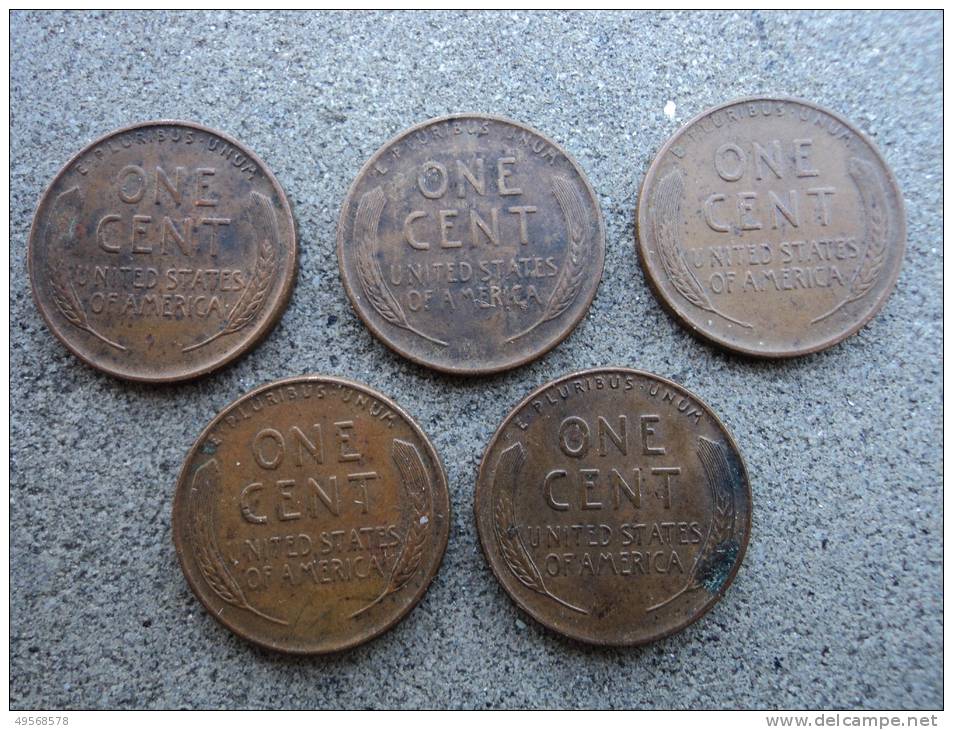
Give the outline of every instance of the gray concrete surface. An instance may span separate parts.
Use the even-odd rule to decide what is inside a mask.
[[[909,708],[941,705],[941,141],[941,15],[931,14],[750,13],[530,14],[15,13],[11,22],[11,375],[12,379],[11,578],[11,704],[13,708],[262,707]],[[290,658],[259,651],[222,629],[194,600],[179,569],[170,538],[170,504],[178,469],[191,440],[221,407],[252,387],[278,377],[312,371],[355,377],[398,399],[428,431],[447,465],[455,514],[442,572],[420,605],[396,629],[357,650],[328,658]],[[672,377],[701,395],[726,420],[746,455],[755,497],[753,533],[743,568],[725,599],[705,619],[675,637],[637,650],[600,650],[561,640],[518,611],[483,563],[471,515],[475,469],[488,438],[511,407],[532,388],[568,370],[604,364],[628,364]],[[907,201],[909,246],[899,287],[879,316],[857,336],[827,352],[789,362],[761,363],[727,355],[694,339],[663,311],[647,287],[633,249],[633,210],[638,186],[654,153],[681,122],[714,103],[761,91],[809,98],[844,114],[873,137],[896,173]],[[79,363],[47,331],[31,300],[25,269],[27,233],[36,202],[60,166],[86,142],[120,125],[159,116],[193,119],[237,136],[264,157],[286,189],[300,223],[300,277],[289,308],[272,336],[238,364],[189,385],[149,387],[118,382]],[[361,325],[342,292],[333,245],[341,197],[362,163],[387,137],[426,117],[462,110],[495,112],[529,123],[566,146],[587,171],[607,219],[605,278],[587,318],[565,343],[535,363],[498,377],[469,380],[440,376],[395,357]],[[662,113],[669,100],[676,104],[675,120]]]

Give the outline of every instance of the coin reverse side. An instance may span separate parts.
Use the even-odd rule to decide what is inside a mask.
[[[343,283],[354,308],[373,333],[396,351],[414,361],[447,372],[467,374],[489,373],[515,367],[543,354],[564,339],[585,314],[595,294],[603,269],[605,238],[603,222],[597,199],[578,164],[557,144],[531,128],[503,118],[480,115],[459,115],[429,120],[398,135],[377,151],[358,174],[343,205],[338,230],[338,253]]]
[[[662,302],[691,330],[724,347],[750,355],[768,357],[797,356],[827,348],[856,332],[880,310],[899,277],[905,245],[905,219],[901,193],[892,174],[875,147],[859,130],[837,114],[802,100],[765,97],[739,100],[708,110],[685,125],[665,144],[646,176],[638,203],[638,245],[647,278]]]
[[[448,541],[450,512],[446,477],[434,448],[414,421],[393,402],[366,386],[338,378],[310,376],[277,381],[254,390],[227,407],[206,427],[187,457],[179,479],[173,507],[173,536],[182,567],[190,586],[209,613],[235,633],[263,647],[294,653],[325,653],[352,647],[376,637],[402,619],[420,600],[437,572]]]
[[[751,498],[747,473],[741,455],[726,428],[698,397],[671,381],[636,370],[611,368],[572,373],[540,387],[513,410],[493,437],[482,459],[476,488],[475,513],[481,544],[494,574],[516,603],[542,624],[569,637],[594,644],[633,645],[646,643],[683,629],[706,613],[722,596],[741,565],[749,537]]]
[[[107,373],[132,380],[156,382],[181,380],[204,374],[236,358],[256,344],[275,323],[289,300],[296,267],[295,229],[289,204],[275,177],[252,151],[224,134],[190,122],[160,121],[120,129],[90,144],[66,164],[43,195],[35,215],[29,242],[29,266],[34,298],[51,331],[79,358]]]

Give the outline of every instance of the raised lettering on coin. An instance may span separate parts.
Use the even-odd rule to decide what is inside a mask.
[[[491,440],[482,460],[476,489],[475,510],[480,541],[493,572],[516,603],[543,624],[570,637],[597,644],[630,645],[648,642],[682,629],[699,618],[721,597],[741,564],[749,534],[751,499],[746,471],[738,450],[724,426],[699,399],[674,383],[646,373],[625,369],[602,369],[570,374],[542,387],[517,406]]]
[[[891,172],[871,142],[858,130],[832,112],[796,99],[754,98],[721,105],[698,116],[675,134],[653,162],[641,190],[638,215],[638,244],[648,280],[664,304],[693,331],[724,347],[755,356],[778,357],[801,355],[831,346],[857,331],[880,310],[898,278],[905,245],[905,221],[901,194]]]
[[[30,237],[29,263],[35,301],[54,334],[81,359],[114,376],[143,381],[181,380],[203,374],[239,356],[264,336],[280,315],[290,295],[297,260],[294,227],[289,205],[275,178],[253,153],[219,132],[186,122],[150,122],[118,130],[84,148],[57,176],[39,203]]]
[[[309,376],[278,381],[247,394],[221,412],[205,430],[189,454],[180,477],[173,508],[173,535],[182,566],[191,587],[211,615],[240,635],[263,646],[293,653],[322,653],[345,649],[373,638],[400,620],[421,599],[441,562],[449,533],[449,501],[445,475],[433,447],[410,417],[382,395],[356,383],[329,377]]]
[[[440,370],[458,373],[487,373],[511,368],[541,355],[564,339],[585,314],[598,286],[604,260],[604,228],[598,203],[580,168],[561,148],[536,131],[512,121],[480,115],[462,115],[431,120],[408,130],[384,145],[360,171],[343,206],[338,229],[338,254],[344,286],[357,312],[376,336],[405,357]]]

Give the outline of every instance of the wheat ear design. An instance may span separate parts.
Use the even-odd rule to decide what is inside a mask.
[[[717,310],[709,299],[704,289],[686,263],[680,245],[677,228],[679,211],[683,189],[682,175],[676,167],[659,182],[654,192],[652,202],[652,226],[657,250],[663,266],[670,281],[677,291],[689,302],[702,310],[710,312],[726,320],[745,328],[753,328],[750,324],[733,318]]]
[[[266,235],[259,238],[257,259],[254,272],[237,303],[233,307],[223,328],[208,338],[198,343],[182,348],[182,352],[189,352],[205,345],[222,336],[237,332],[253,321],[263,306],[276,278],[277,268],[278,223],[273,204],[263,195],[257,192],[252,192],[252,220],[266,222]]]
[[[812,320],[812,325],[829,317],[846,305],[863,297],[873,288],[886,258],[886,200],[882,187],[878,181],[877,173],[872,164],[856,158],[851,158],[848,163],[848,171],[859,192],[865,212],[866,230],[866,248],[864,258],[851,280],[851,287],[846,298],[826,313]]]
[[[581,614],[588,614],[588,611],[568,603],[551,592],[545,585],[541,574],[525,547],[515,522],[515,512],[513,504],[513,494],[516,488],[516,480],[525,460],[525,452],[521,444],[518,442],[501,453],[494,474],[493,483],[498,495],[494,518],[495,532],[502,556],[513,574],[523,585],[538,593],[547,596],[558,603]]]
[[[710,570],[730,550],[735,526],[734,480],[723,445],[699,436],[697,448],[697,455],[702,465],[712,494],[713,506],[713,515],[705,541],[694,562],[688,582],[677,592],[662,602],[647,608],[648,613],[666,605],[688,591],[694,591],[704,586]]]
[[[89,321],[81,301],[70,278],[68,269],[63,260],[55,257],[54,252],[57,236],[64,238],[68,241],[72,239],[83,201],[78,186],[61,193],[53,203],[52,210],[45,232],[47,280],[51,290],[51,297],[54,304],[65,319],[76,327],[87,332],[101,341],[121,351],[126,351],[126,347],[105,337],[93,328]]]
[[[351,615],[353,619],[368,610],[389,595],[402,589],[418,571],[430,532],[432,501],[430,479],[416,447],[412,444],[395,438],[392,447],[392,457],[401,475],[403,485],[411,506],[411,520],[403,546],[387,586],[377,598]]]
[[[448,346],[445,342],[430,336],[414,328],[409,322],[399,302],[388,288],[376,256],[378,226],[386,200],[381,188],[377,187],[363,195],[359,202],[355,219],[355,236],[357,243],[357,269],[363,290],[370,303],[380,315],[384,319],[395,326],[409,331],[429,341],[442,346]]]
[[[570,243],[567,257],[562,271],[541,318],[525,330],[507,339],[508,343],[526,335],[544,323],[556,318],[569,308],[578,292],[586,270],[586,257],[589,252],[590,228],[584,204],[570,181],[560,176],[555,176],[552,181],[552,190],[563,213],[569,235]]]
[[[226,561],[219,550],[214,526],[217,494],[220,476],[217,460],[213,458],[201,465],[194,474],[189,497],[189,533],[197,563],[206,582],[221,600],[240,609],[246,610],[276,624],[287,625],[288,622],[264,614],[249,603],[237,581],[229,572]]]

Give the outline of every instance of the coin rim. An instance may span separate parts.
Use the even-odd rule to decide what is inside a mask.
[[[283,378],[260,385],[235,399],[216,414],[203,429],[187,453],[177,480],[172,504],[171,521],[172,538],[181,569],[193,594],[205,608],[206,613],[239,637],[261,648],[292,655],[320,655],[341,652],[371,641],[388,631],[407,616],[421,601],[438,573],[444,559],[452,525],[452,510],[448,481],[444,466],[435,447],[414,418],[392,400],[368,385],[342,377],[319,374],[307,374]],[[177,527],[177,515],[183,514],[186,508],[182,500],[187,487],[189,467],[215,426],[223,419],[225,415],[240,404],[275,387],[304,382],[336,384],[365,393],[379,400],[404,419],[428,450],[435,467],[436,476],[443,486],[444,504],[446,511],[446,526],[436,559],[429,574],[425,576],[412,600],[379,628],[371,632],[320,650],[280,646],[266,641],[231,623],[208,603],[203,591],[197,589],[198,577],[191,574],[186,561],[186,554],[191,556]]]
[[[478,536],[484,556],[499,584],[519,608],[544,627],[554,632],[583,643],[599,646],[628,647],[641,646],[652,643],[682,631],[698,621],[720,602],[741,567],[750,539],[753,509],[753,503],[750,479],[744,457],[729,429],[706,402],[689,389],[665,377],[645,371],[627,367],[608,366],[571,372],[540,385],[513,407],[491,438],[482,457],[475,486],[473,507]],[[488,457],[516,415],[541,394],[560,383],[577,378],[606,373],[620,373],[654,380],[673,388],[691,397],[705,410],[722,432],[738,459],[744,480],[748,503],[748,513],[742,542],[733,566],[726,580],[715,594],[711,594],[707,603],[687,620],[670,629],[633,641],[618,641],[599,639],[559,628],[541,618],[514,592],[503,578],[492,557],[481,526],[480,512],[481,494],[491,489],[485,485],[489,470]]]
[[[840,114],[818,104],[801,98],[778,95],[741,97],[706,109],[694,116],[671,134],[653,158],[640,187],[636,205],[635,246],[638,259],[654,294],[664,307],[688,330],[708,342],[728,350],[758,359],[794,358],[816,353],[834,346],[856,334],[879,313],[897,286],[905,257],[907,240],[905,200],[895,175],[878,148],[866,134]],[[888,284],[860,320],[854,325],[814,346],[768,351],[738,345],[701,328],[679,309],[663,289],[659,280],[660,273],[653,271],[647,254],[648,244],[642,241],[641,231],[645,228],[648,204],[644,202],[650,181],[655,178],[666,154],[691,126],[717,111],[741,104],[761,101],[776,101],[803,105],[825,113],[846,126],[869,148],[885,174],[887,183],[892,187],[899,205],[899,251]]]
[[[371,333],[393,351],[413,362],[440,372],[456,375],[473,375],[478,376],[498,373],[520,367],[545,355],[564,341],[571,334],[587,315],[601,284],[605,267],[606,243],[606,230],[600,201],[591,184],[584,169],[565,148],[535,128],[504,116],[473,112],[462,112],[431,118],[408,127],[390,138],[376,149],[362,166],[349,186],[339,213],[337,231],[337,252],[340,277],[351,306]],[[577,316],[555,337],[543,347],[519,359],[494,367],[469,368],[439,365],[402,348],[388,338],[383,329],[377,326],[359,305],[359,300],[348,278],[344,257],[346,217],[352,207],[351,202],[359,183],[363,180],[383,152],[417,130],[442,122],[467,118],[474,118],[504,123],[535,134],[560,152],[571,164],[586,188],[595,209],[599,230],[600,247],[598,273],[585,305]]]
[[[159,119],[139,122],[117,128],[93,140],[72,156],[61,168],[44,190],[36,206],[27,240],[27,265],[33,300],[49,330],[73,355],[86,364],[113,377],[134,382],[151,383],[170,383],[191,380],[208,374],[236,360],[258,345],[272,330],[286,310],[297,278],[298,256],[296,223],[290,204],[282,187],[270,169],[259,156],[246,145],[231,136],[216,129],[191,121],[171,119]],[[219,358],[207,366],[155,377],[132,374],[116,369],[83,354],[60,329],[40,301],[34,267],[35,238],[39,233],[39,212],[53,189],[64,175],[71,171],[73,164],[88,152],[106,140],[127,132],[153,126],[177,126],[186,127],[217,136],[239,149],[258,166],[271,184],[288,212],[291,236],[289,249],[290,273],[282,282],[275,305],[250,336],[227,357]]]

